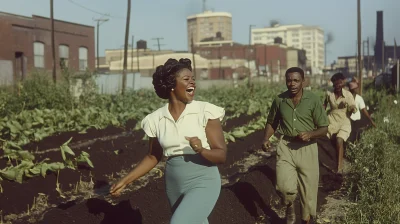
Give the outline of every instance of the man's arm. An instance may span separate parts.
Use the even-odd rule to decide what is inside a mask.
[[[326,135],[328,131],[328,127],[326,126],[322,126],[324,127],[319,127],[315,130],[310,132],[310,138],[313,139],[320,138],[326,136]]]
[[[279,122],[279,115],[278,99],[275,99],[272,104],[268,115],[267,120],[264,131],[264,137],[262,143],[262,148],[265,152],[271,146],[269,140],[275,132],[278,126]]]
[[[376,128],[376,125],[372,119],[366,108],[365,102],[364,101],[362,97],[360,95],[359,97],[359,102],[355,102],[358,103],[359,103],[359,108],[363,113],[369,120],[371,122],[372,126]]]
[[[326,110],[328,103],[328,92],[325,93],[325,98],[323,102],[323,109]]]

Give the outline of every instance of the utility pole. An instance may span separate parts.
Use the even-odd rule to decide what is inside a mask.
[[[96,45],[97,61],[97,72],[99,69],[99,26],[104,23],[108,21],[110,19],[106,19],[100,18],[99,19],[95,19],[93,20],[97,22],[97,28],[96,32],[97,38],[96,36],[97,41]]]
[[[132,35],[132,39],[131,52],[131,71],[133,74],[133,60],[134,52],[133,54],[134,50],[134,35]]]
[[[131,0],[128,0],[127,17],[126,22],[125,41],[124,52],[123,71],[122,90],[122,94],[124,94],[125,93],[127,76],[127,52],[129,37],[129,30],[131,6]]]
[[[385,71],[385,41],[382,41],[382,47],[381,45],[382,49],[382,73],[386,72]]]
[[[137,45],[136,49],[137,59],[137,71],[140,72],[140,67],[139,52],[139,48]]]
[[[153,67],[152,65],[154,71],[155,69],[155,55],[156,54],[152,53],[152,60],[153,58],[152,63],[153,61]]]
[[[248,59],[249,78],[248,76],[248,87],[252,86],[251,85],[251,76],[250,61],[250,57],[251,41],[251,28],[256,26],[254,25],[249,25],[249,47],[247,53],[248,51],[247,61]]]
[[[361,53],[361,13],[360,4],[360,0],[357,0],[357,12],[358,30],[358,63],[359,81],[359,87],[360,85],[359,92],[360,96],[362,96],[363,84],[362,64]]]
[[[394,62],[396,62],[397,58],[397,45],[395,37],[394,40],[394,54],[393,59],[394,57]]]
[[[400,60],[397,60],[397,64],[396,68],[397,66],[397,72],[396,79],[397,83],[396,81],[397,87],[396,85],[397,89],[397,93],[399,93],[400,85],[399,87],[400,83],[400,80],[399,82],[400,76]]]
[[[369,51],[370,45],[369,46],[370,41],[369,43],[369,36],[367,39],[367,58],[368,56],[367,61],[367,75],[370,70],[370,55]]]
[[[218,51],[219,65],[219,77],[221,80],[221,62],[222,58],[221,53],[221,46],[219,46]]]
[[[192,32],[191,39],[191,47],[193,62],[193,69],[192,69],[195,79],[197,79],[196,72],[195,57],[195,52],[193,38],[193,34]]]
[[[54,25],[54,7],[53,0],[50,0],[51,20],[51,35],[52,53],[52,70],[53,82],[56,83],[56,78],[57,80],[56,73],[56,64],[55,47],[55,42]]]
[[[156,37],[158,38],[152,38],[152,40],[157,40],[158,51],[160,51],[160,45],[161,47],[160,42],[160,40],[163,40],[165,38]]]

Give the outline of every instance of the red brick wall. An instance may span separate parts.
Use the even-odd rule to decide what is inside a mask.
[[[255,60],[257,66],[264,66],[267,64],[270,70],[268,70],[274,74],[282,73],[287,68],[286,57],[286,48],[281,47],[277,45],[253,45],[249,47],[248,45],[236,45],[232,46],[208,47],[196,47],[196,53],[207,59],[220,59],[218,58],[236,59]],[[232,78],[233,69],[229,68],[221,68],[221,72],[219,68],[209,69],[209,79],[221,79],[223,78],[228,79]]]
[[[0,13],[0,48],[2,49],[0,52],[0,60],[11,60],[15,63],[15,52],[23,52],[25,57],[27,57],[27,72],[29,73],[35,70],[34,65],[34,61],[33,42],[38,41],[44,43],[45,70],[52,71],[51,27],[51,20],[47,18],[37,16],[33,16],[32,18],[7,14]],[[58,56],[59,50],[59,45],[63,44],[69,46],[69,67],[75,71],[79,70],[79,47],[86,47],[88,50],[88,69],[92,71],[95,69],[95,50],[94,27],[76,24],[55,20],[54,26],[55,28],[55,43],[56,63],[59,74],[60,66],[60,61]]]

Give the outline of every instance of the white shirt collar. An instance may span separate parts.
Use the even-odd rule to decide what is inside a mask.
[[[197,101],[193,100],[190,103],[186,104],[186,106],[184,110],[180,116],[179,118],[181,118],[189,114],[198,114],[200,109],[200,107]],[[162,113],[162,117],[164,117],[171,120],[175,122],[168,108],[169,104],[168,102],[163,108],[161,112]]]

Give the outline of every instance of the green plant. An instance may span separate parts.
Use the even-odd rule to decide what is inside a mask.
[[[377,96],[381,98],[377,102],[377,109],[374,115],[378,128],[368,130],[362,134],[361,140],[354,145],[351,145],[347,151],[347,156],[352,162],[351,171],[346,180],[349,198],[354,202],[346,214],[346,218],[345,223],[400,223],[400,187],[398,183],[400,179],[400,151],[397,149],[400,142],[400,117],[398,112],[400,108],[394,101],[399,99],[383,92],[377,92],[374,94],[366,92],[367,102],[375,102]]]
[[[60,147],[62,158],[67,167],[75,170],[79,162],[80,163],[87,163],[90,167],[94,168],[93,164],[89,158],[90,156],[87,152],[83,151],[81,153],[78,157],[73,157],[75,158],[69,159],[67,158],[66,154],[68,154],[72,156],[75,156],[75,154],[72,150],[68,145],[72,139],[71,137],[70,139],[61,146]]]

